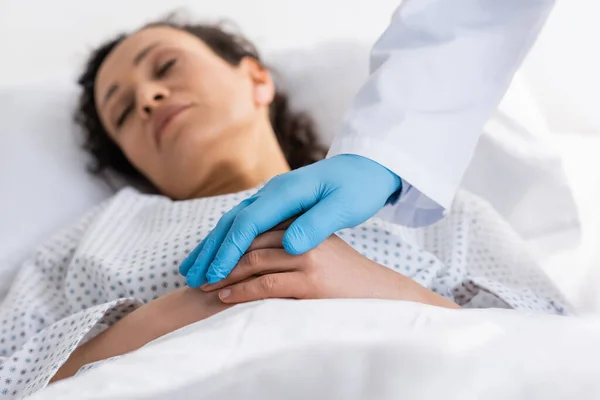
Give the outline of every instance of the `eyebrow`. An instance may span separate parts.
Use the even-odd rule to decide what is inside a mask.
[[[136,66],[156,47],[160,44],[156,42],[149,45],[144,48],[134,57],[133,61],[133,65]],[[119,85],[115,83],[110,86],[104,98],[103,102],[104,106],[108,101],[114,94],[118,89]]]
[[[156,42],[149,45],[140,51],[136,56],[133,61],[133,65],[136,66],[148,55],[150,51],[157,47],[159,43],[157,42]]]

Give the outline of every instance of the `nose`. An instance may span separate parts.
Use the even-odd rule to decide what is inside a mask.
[[[153,83],[138,86],[137,97],[138,112],[144,119],[150,117],[152,113],[163,101],[169,97],[169,93],[168,89],[160,85],[157,85]]]

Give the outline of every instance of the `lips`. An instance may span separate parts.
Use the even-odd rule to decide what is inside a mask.
[[[157,109],[153,117],[152,124],[152,129],[157,146],[159,146],[165,133],[166,129],[173,120],[182,112],[191,107],[191,104],[178,104],[176,105],[166,105],[161,107]]]

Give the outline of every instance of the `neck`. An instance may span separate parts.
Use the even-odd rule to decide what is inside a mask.
[[[250,189],[262,184],[277,175],[290,171],[290,168],[277,141],[275,134],[269,124],[269,132],[248,132],[243,134],[231,135],[228,140],[224,139],[214,151],[213,155],[220,161],[215,163],[192,196],[192,198],[208,197],[238,192]]]

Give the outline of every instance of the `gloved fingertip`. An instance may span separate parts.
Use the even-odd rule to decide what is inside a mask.
[[[296,232],[292,232],[286,231],[282,240],[282,244],[285,250],[288,254],[295,255],[299,255],[304,253],[312,248],[308,243],[296,234],[293,234]]]
[[[188,273],[186,279],[186,284],[191,288],[197,288],[202,285],[206,282],[202,274],[198,273],[197,269],[192,267],[192,268]]]
[[[181,263],[179,267],[179,271],[180,275],[185,276],[187,275],[190,269],[193,264],[193,261],[191,257],[188,257]]]
[[[186,276],[191,268],[193,268],[194,265],[199,258],[200,254],[204,249],[204,245],[206,238],[188,255],[182,262],[179,267],[179,273],[184,276]]]
[[[225,278],[224,276],[221,276],[221,274],[216,274],[209,271],[206,277],[209,284],[214,284],[219,282]]]
[[[297,256],[306,252],[306,250],[304,250],[305,245],[304,247],[298,240],[295,240],[287,239],[284,237],[281,243],[283,244],[283,248],[286,252],[286,253],[290,254],[294,256]]]

